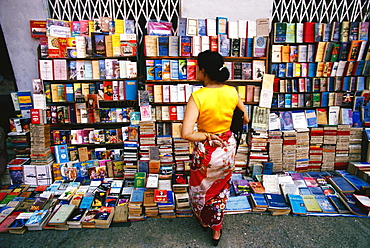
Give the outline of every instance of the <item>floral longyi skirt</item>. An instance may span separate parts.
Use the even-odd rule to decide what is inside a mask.
[[[222,221],[224,216],[224,212],[229,194],[229,186],[235,162],[235,157],[236,141],[231,131],[229,131],[218,135],[224,141],[222,146],[215,146],[214,142],[204,141],[195,142],[195,146],[193,154],[193,162],[191,166],[190,177],[190,187],[189,189],[191,202],[194,213],[201,223],[208,226],[217,231],[222,228]]]

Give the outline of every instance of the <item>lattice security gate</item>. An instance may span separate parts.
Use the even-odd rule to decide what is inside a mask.
[[[145,34],[145,30],[150,19],[151,20],[160,21],[160,20],[173,22],[173,32],[176,31],[180,7],[180,0],[47,0],[48,2],[49,14],[50,18],[64,20],[90,20],[101,17],[111,17],[114,19],[126,19],[135,20],[136,28],[136,33],[140,37]]]
[[[272,21],[275,22],[330,22],[336,21],[340,22],[345,21],[368,21],[370,18],[370,0],[273,0]]]

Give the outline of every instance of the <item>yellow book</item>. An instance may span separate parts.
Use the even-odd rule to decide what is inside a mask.
[[[105,43],[106,53],[106,57],[113,57],[113,53],[112,40],[112,36],[110,35],[105,35]]]
[[[51,96],[52,102],[59,102],[58,91],[58,84],[51,84]]]
[[[114,20],[115,26],[115,34],[123,34],[124,32],[124,20],[120,19],[116,19]]]
[[[306,208],[308,212],[322,212],[322,210],[319,205],[317,201],[314,196],[315,195],[302,195],[302,198]]]
[[[81,83],[74,83],[73,85],[74,91],[75,101],[77,98],[81,98],[82,94],[81,87]]]
[[[94,22],[95,21],[89,20],[88,25],[89,35],[91,38],[91,33],[95,31]]]
[[[153,88],[154,94],[154,102],[157,103],[162,103],[163,101],[162,85],[154,85],[154,90]]]
[[[157,56],[157,36],[151,35],[145,35],[144,38],[144,44],[145,56],[149,56],[147,57],[153,56]]]
[[[112,36],[111,34],[112,44],[112,49],[113,55],[114,57],[121,56],[120,47],[120,34],[113,34]]]
[[[81,86],[81,91],[83,96],[84,96],[86,102],[88,99],[88,94],[90,94],[90,83],[82,83]]]
[[[315,58],[315,62],[321,62],[323,61],[326,48],[326,46],[327,42],[318,42],[317,45],[316,55]]]
[[[290,46],[282,46],[281,49],[282,59],[281,59],[282,61],[280,62],[290,62]]]
[[[100,79],[100,72],[99,61],[97,60],[92,60],[92,65],[93,79]]]
[[[237,90],[242,101],[243,102],[247,101],[246,100],[246,86],[244,85],[240,85],[242,86],[238,86],[237,89]]]

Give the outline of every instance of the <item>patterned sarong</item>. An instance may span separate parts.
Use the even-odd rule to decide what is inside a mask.
[[[222,147],[214,147],[211,142],[203,141],[195,142],[195,146],[193,154],[193,162],[191,166],[190,177],[190,187],[189,189],[191,202],[194,213],[201,223],[206,225],[217,231],[222,228],[222,222],[224,215],[224,211],[229,194],[229,185],[233,169],[234,169],[236,141],[231,131],[224,133],[218,135],[224,142]]]

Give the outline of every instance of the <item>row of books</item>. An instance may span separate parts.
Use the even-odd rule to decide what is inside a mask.
[[[71,105],[67,106],[48,106],[46,110],[38,109],[32,109],[31,123],[38,124],[45,123],[43,124],[66,123],[106,123],[127,122],[131,122],[136,123],[140,118],[140,112],[134,112],[132,107],[122,108],[100,108],[96,109],[90,108],[86,108],[86,103],[75,103]]]
[[[168,56],[172,57],[185,56],[183,57],[197,56],[200,52],[208,50],[218,52],[223,56],[228,57],[253,57],[257,58],[262,57],[266,57],[267,45],[268,36],[255,36],[251,38],[228,38],[227,35],[220,34],[213,36],[162,36],[146,35],[144,38],[144,54],[148,57],[155,57]]]
[[[113,79],[118,79],[137,78],[137,62],[135,61],[112,59],[76,60],[56,59],[51,60],[41,59],[39,61],[39,77],[43,80],[90,80]]]
[[[286,46],[277,44],[272,45],[272,49],[271,60],[272,63],[291,62],[329,62],[348,61],[353,62],[363,60],[369,60],[370,57],[368,41],[364,40],[354,40],[350,42],[334,43],[336,42],[321,42],[309,44],[293,45]]]
[[[56,145],[59,144],[110,144],[122,143],[125,141],[138,141],[138,135],[139,131],[137,126],[126,126],[118,128],[107,128],[103,129],[95,128],[73,129],[63,130],[52,130],[51,132],[52,144]]]
[[[265,18],[254,20],[242,20],[232,21],[225,17],[217,17],[215,18],[208,18],[204,19],[194,18],[179,18],[178,36],[186,36],[184,35],[192,36],[215,36],[219,34],[227,35],[228,38],[252,38],[257,35],[268,35],[269,31],[269,19]]]
[[[273,89],[275,93],[279,93],[310,92],[323,92],[327,91],[332,93],[337,92],[363,92],[361,91],[367,92],[368,86],[370,81],[369,77],[361,77],[341,77],[319,78],[316,77],[310,78],[276,79],[274,82],[274,87]]]
[[[40,58],[78,58],[115,57],[131,57],[137,55],[137,39],[136,34],[111,34],[98,32],[93,32],[90,36],[60,37],[59,33],[57,36],[40,37]]]
[[[347,61],[333,62],[303,63],[276,63],[271,65],[271,74],[273,74],[280,78],[291,77],[303,77],[305,78],[310,77],[331,77],[354,76],[365,76],[370,74],[370,61],[360,60],[362,61],[350,62]]]
[[[334,22],[326,23],[312,22],[294,23],[278,22],[274,23],[274,43],[291,43],[314,42],[346,42],[354,40],[368,40],[369,22],[357,22],[343,21],[341,22]]]
[[[106,17],[102,16],[104,17],[95,18],[92,20],[85,20],[71,21],[59,20],[50,18],[46,18],[44,25],[46,32],[46,36],[54,36],[67,37],[84,36],[86,37],[91,36],[91,32],[100,32],[112,34],[135,34],[135,24],[134,20],[124,19],[114,19],[111,17]]]
[[[319,93],[306,93],[302,94],[296,93],[274,93],[272,102],[271,107],[274,108],[320,108],[334,106],[342,107],[350,109],[360,111],[363,104],[363,97],[359,96],[356,96],[352,93],[330,92],[321,92]],[[357,100],[362,99],[362,106],[360,102],[354,103],[354,100]]]

